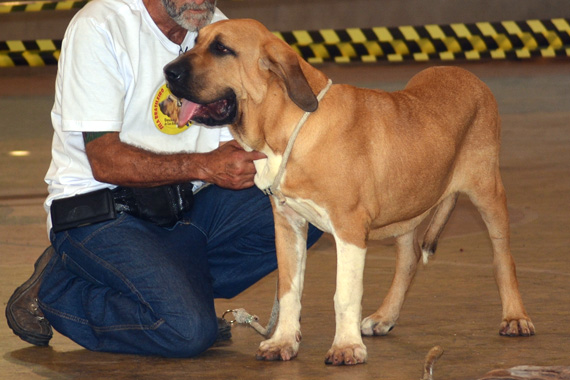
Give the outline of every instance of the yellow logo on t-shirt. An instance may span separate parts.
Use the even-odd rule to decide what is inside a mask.
[[[172,95],[166,84],[165,84],[159,88],[153,100],[152,107],[152,119],[157,129],[162,132],[171,135],[178,134],[188,129],[192,123],[190,122],[180,128],[177,124],[178,118],[179,102],[177,98]]]

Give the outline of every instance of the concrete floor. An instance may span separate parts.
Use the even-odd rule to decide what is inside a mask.
[[[33,347],[15,337],[6,325],[4,313],[0,313],[0,379],[169,379],[204,378],[237,379],[381,379],[404,380],[421,378],[423,358],[432,346],[440,345],[446,350],[435,369],[435,379],[475,379],[493,369],[524,365],[570,365],[570,170],[570,65],[568,60],[546,60],[542,61],[469,63],[462,65],[481,77],[492,89],[498,100],[503,121],[502,173],[508,195],[512,226],[512,249],[517,265],[521,292],[528,311],[537,329],[537,335],[530,338],[503,338],[498,335],[501,312],[499,296],[493,279],[490,243],[479,216],[467,200],[461,199],[440,243],[435,259],[419,270],[397,326],[387,337],[365,338],[369,356],[367,364],[349,368],[326,366],[323,361],[334,335],[333,301],[335,272],[334,241],[326,235],[309,251],[302,323],[303,340],[298,358],[290,362],[257,362],[253,356],[261,339],[251,328],[240,326],[233,328],[233,339],[230,345],[211,349],[198,358],[179,360],[88,352],[56,333],[49,348]],[[53,100],[54,68],[32,69],[0,69],[0,306],[4,307],[13,290],[31,274],[34,261],[48,243],[44,226],[45,216],[42,206],[45,189],[43,177],[49,163],[51,132],[49,113]],[[393,90],[401,88],[424,64],[386,65],[322,66],[334,81]],[[370,243],[365,278],[364,314],[368,315],[377,308],[390,283],[395,262],[392,241]],[[243,307],[267,321],[274,294],[275,278],[272,274],[234,299],[216,302],[220,315],[225,309]],[[28,150],[29,156],[15,157],[8,154],[16,150]]]

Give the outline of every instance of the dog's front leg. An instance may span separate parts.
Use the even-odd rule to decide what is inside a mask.
[[[300,322],[301,303],[306,259],[306,245],[308,226],[307,221],[290,208],[272,200],[274,213],[279,285],[278,284],[279,312],[279,318],[275,332],[271,338],[262,342],[255,357],[260,360],[289,360],[297,356],[301,339]]]
[[[366,362],[367,357],[367,351],[362,339],[360,331],[360,323],[362,311],[361,303],[363,292],[363,277],[366,249],[344,242],[335,235],[337,250],[337,282],[334,300],[336,319],[336,331],[334,340],[331,348],[326,355],[325,363],[336,365],[352,365]]]

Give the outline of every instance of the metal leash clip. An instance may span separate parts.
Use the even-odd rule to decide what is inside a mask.
[[[259,319],[257,316],[249,314],[245,309],[241,308],[242,309],[230,309],[223,313],[222,317],[224,320],[226,315],[231,313],[233,315],[234,319],[228,322],[233,325],[234,323],[245,324],[249,325],[253,328],[261,335],[265,337],[269,336],[271,332],[273,327],[271,323],[268,327],[264,327],[259,324]]]
[[[222,318],[223,319],[227,319],[224,317],[228,314],[232,313],[232,316],[235,311],[236,310],[230,309],[228,310],[227,310],[223,313]],[[228,321],[230,324],[233,324],[237,321],[235,320],[236,319]],[[234,317],[235,319],[235,315]]]

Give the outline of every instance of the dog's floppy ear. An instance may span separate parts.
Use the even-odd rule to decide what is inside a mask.
[[[300,66],[299,57],[288,45],[279,40],[270,42],[264,46],[264,53],[261,58],[263,65],[282,79],[286,87],[289,96],[292,101],[303,110],[307,112],[312,112],[316,110],[318,106],[318,101],[311,88]]]

